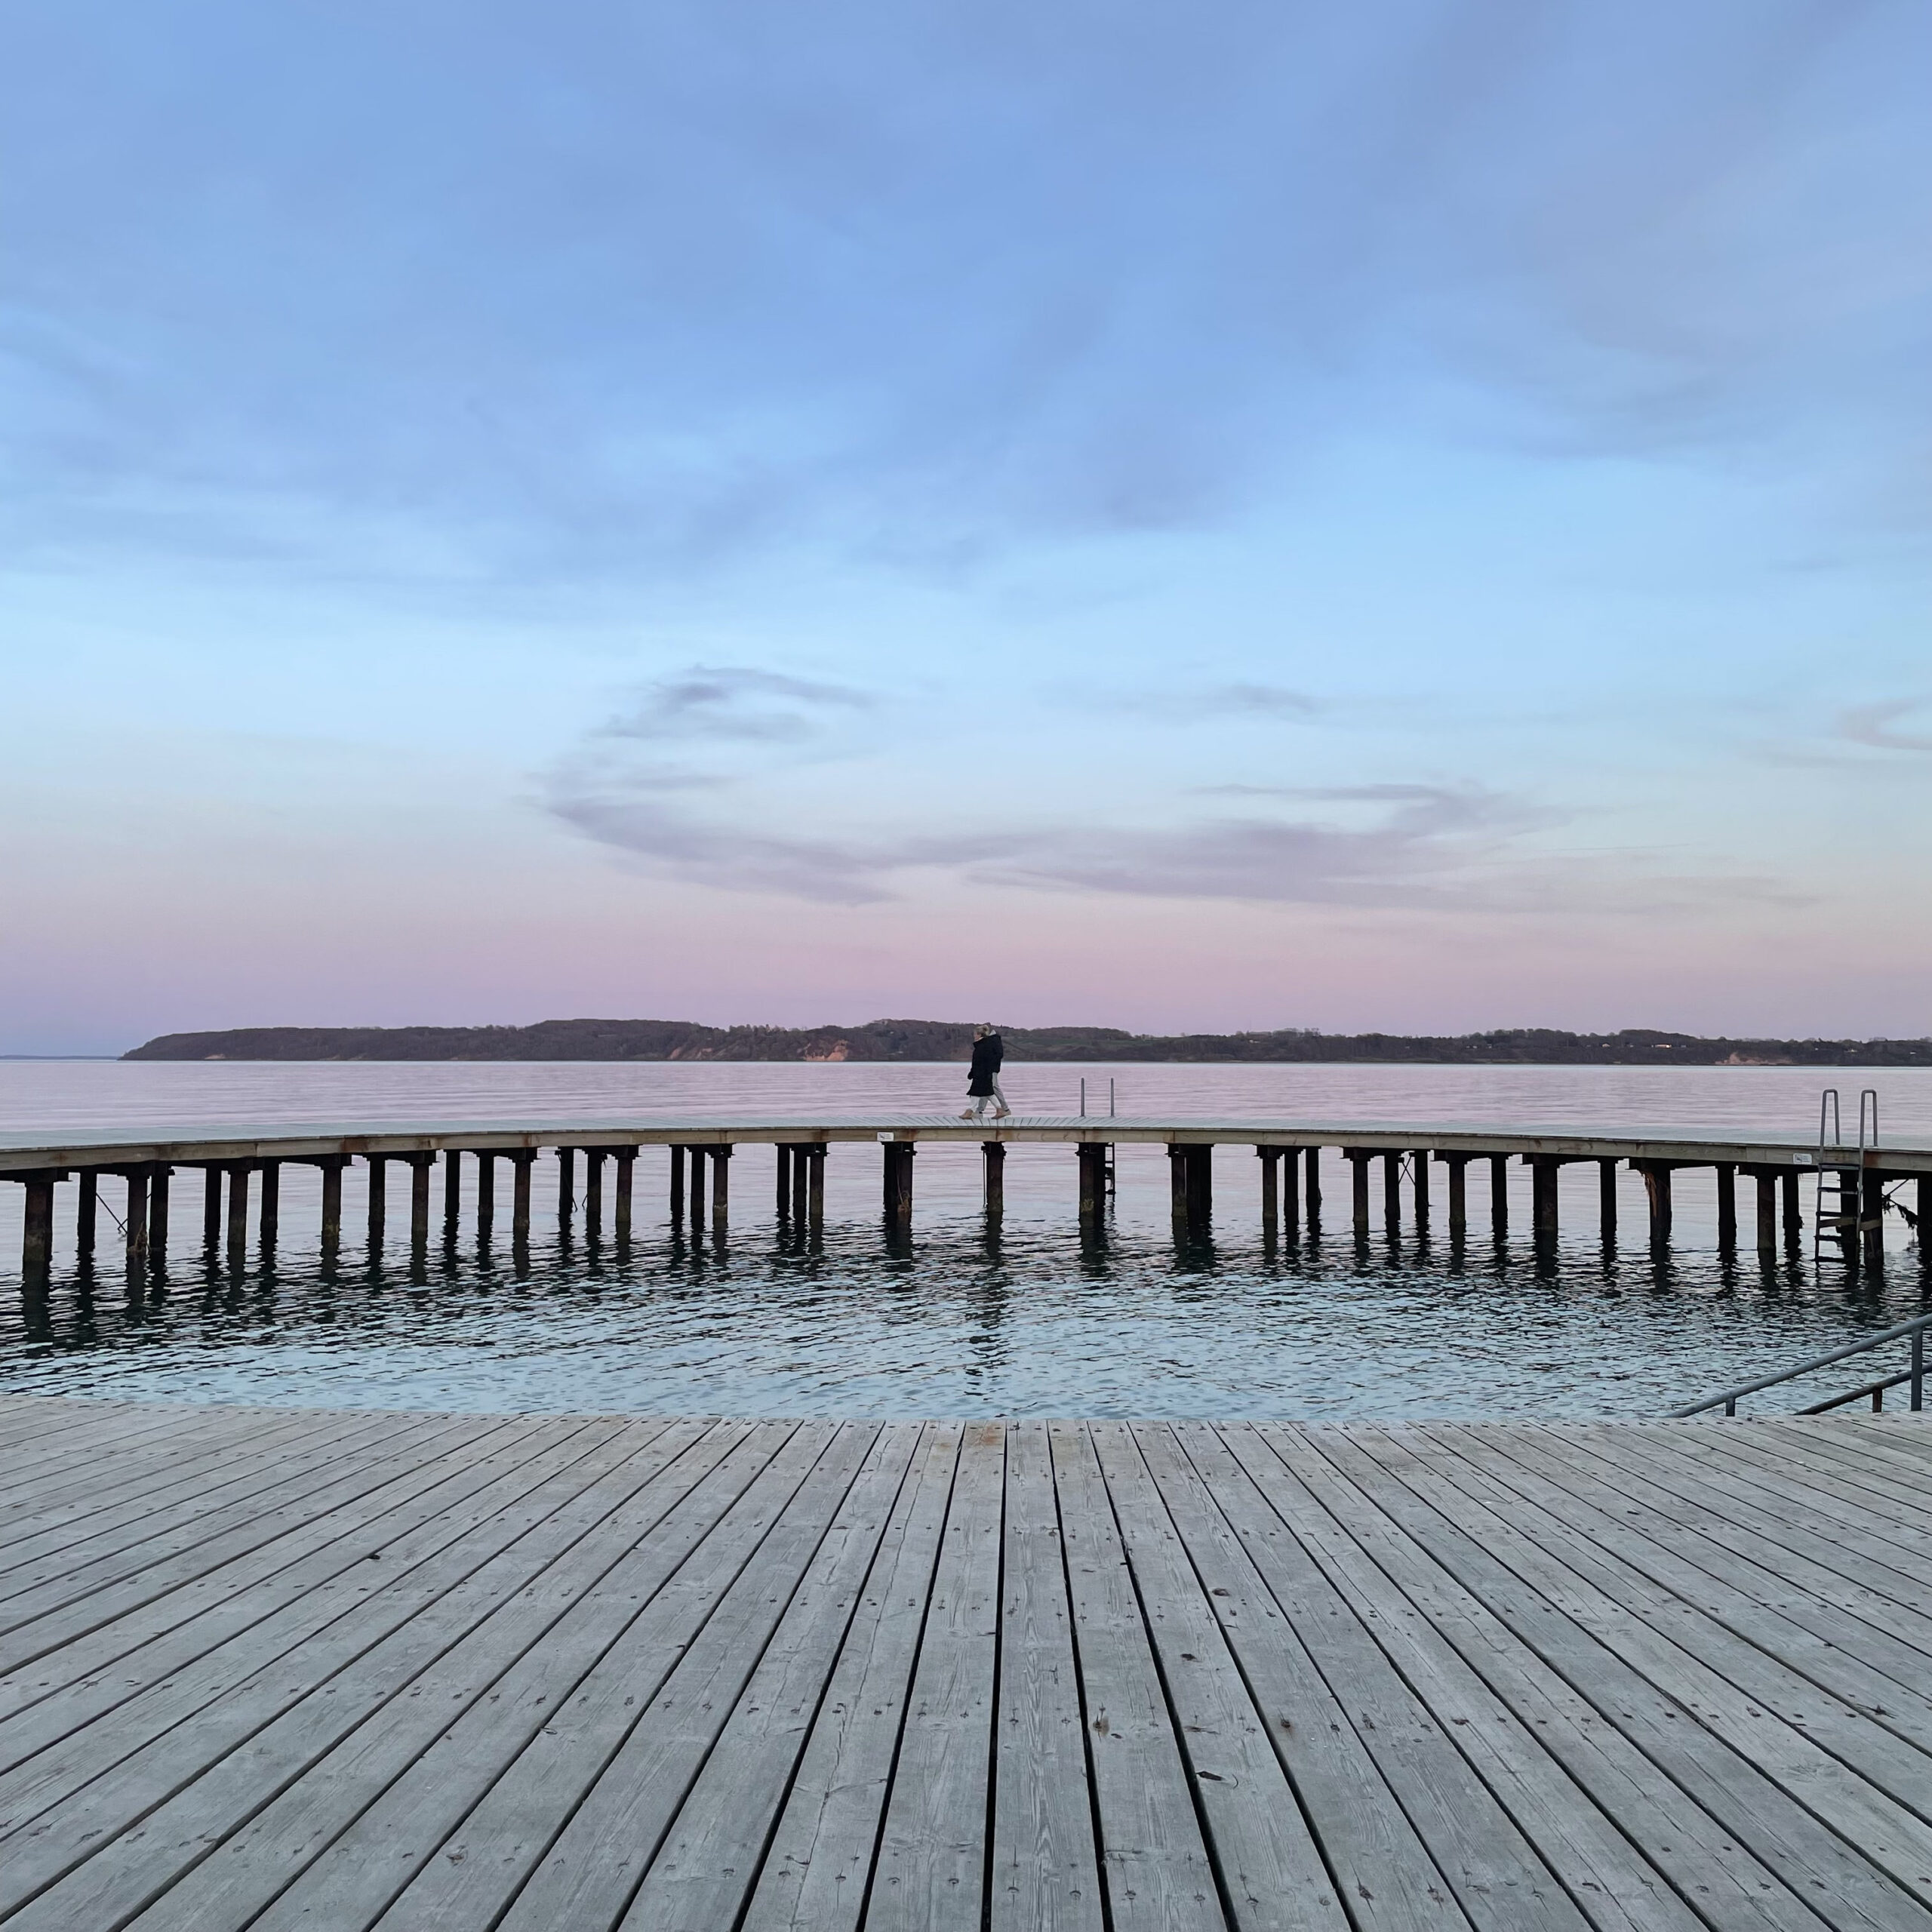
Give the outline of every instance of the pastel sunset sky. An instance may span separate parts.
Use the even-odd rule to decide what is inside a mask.
[[[1367,2],[536,0],[11,0],[0,33],[0,1051],[115,1051],[161,1030],[266,1023],[520,1022],[587,1014],[804,1023],[896,1015],[1183,1029],[1659,1026],[1797,1035],[1932,1032],[1932,11],[1920,0],[1371,0]]]

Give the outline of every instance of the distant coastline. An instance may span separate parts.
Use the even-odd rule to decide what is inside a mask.
[[[130,1061],[503,1061],[874,1063],[965,1060],[971,1049],[971,1023],[883,1020],[851,1026],[717,1028],[689,1022],[582,1019],[549,1021],[522,1027],[255,1028],[162,1035],[120,1056]],[[1038,1062],[1181,1062],[1206,1064],[1321,1063],[1484,1064],[1932,1066],[1932,1038],[1853,1040],[1709,1038],[1644,1029],[1589,1034],[1543,1029],[1506,1029],[1454,1036],[1326,1034],[1310,1029],[1173,1035],[1139,1035],[1109,1027],[1005,1028],[1007,1044],[1015,1059]]]

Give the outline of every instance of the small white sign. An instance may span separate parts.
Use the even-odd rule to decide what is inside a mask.
[[[1794,1164],[1798,1165],[1808,1165],[1814,1164],[1814,1157],[1807,1153],[1795,1153],[1792,1157]]]

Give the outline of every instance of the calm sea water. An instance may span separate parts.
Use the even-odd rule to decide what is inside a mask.
[[[661,1152],[639,1159],[636,1234],[627,1251],[559,1238],[549,1163],[539,1166],[536,1236],[522,1264],[503,1238],[479,1254],[466,1207],[461,1238],[414,1264],[392,1184],[389,1245],[373,1256],[358,1241],[360,1174],[351,1171],[340,1259],[325,1268],[316,1251],[318,1185],[312,1171],[285,1171],[278,1253],[234,1274],[201,1255],[198,1174],[177,1176],[171,1246],[162,1277],[132,1297],[115,1261],[116,1184],[103,1183],[100,1261],[90,1277],[74,1265],[72,1189],[62,1190],[57,1282],[45,1305],[19,1293],[20,1189],[0,1188],[0,1388],[77,1396],[387,1407],[895,1417],[1067,1414],[1360,1418],[1649,1415],[1903,1318],[1926,1305],[1928,1280],[1915,1238],[1894,1217],[1881,1275],[1810,1267],[1809,1246],[1769,1266],[1717,1253],[1710,1177],[1681,1176],[1674,1248],[1660,1260],[1648,1252],[1640,1183],[1626,1180],[1619,1247],[1599,1241],[1593,1168],[1565,1177],[1563,1238],[1552,1257],[1532,1251],[1525,1174],[1503,1243],[1481,1227],[1460,1247],[1435,1238],[1352,1239],[1343,1163],[1331,1157],[1322,1237],[1263,1243],[1254,1159],[1235,1149],[1218,1157],[1212,1244],[1177,1247],[1159,1149],[1121,1149],[1117,1197],[1103,1238],[1082,1241],[1070,1149],[1014,1149],[1003,1225],[989,1231],[981,1214],[977,1150],[928,1147],[918,1159],[914,1233],[905,1242],[881,1225],[876,1150],[833,1146],[823,1241],[806,1246],[778,1229],[766,1151],[743,1149],[734,1161],[730,1237],[694,1240],[668,1225]],[[436,1118],[891,1117],[958,1103],[961,1066],[0,1063],[0,1129]],[[1764,1128],[1803,1137],[1815,1130],[1820,1088],[1878,1086],[1889,1139],[1932,1140],[1932,1072],[1735,1069],[1014,1066],[1004,1084],[1021,1112],[1072,1112],[1084,1072],[1091,1106],[1154,1116]]]

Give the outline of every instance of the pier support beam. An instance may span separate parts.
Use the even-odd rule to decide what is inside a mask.
[[[602,1149],[586,1149],[583,1150],[586,1169],[583,1217],[586,1240],[600,1242],[602,1236],[603,1208],[603,1166],[607,1154]]]
[[[1265,1238],[1278,1237],[1280,1226],[1280,1149],[1263,1146],[1255,1149],[1260,1164],[1261,1201],[1261,1225]]]
[[[527,1246],[530,1238],[531,1214],[531,1175],[537,1155],[535,1149],[518,1149],[508,1155],[512,1166],[512,1244]]]
[[[1777,1202],[1778,1171],[1764,1166],[1743,1168],[1739,1171],[1754,1180],[1755,1186],[1755,1244],[1761,1258],[1773,1256],[1777,1252],[1778,1226]]]
[[[1107,1145],[1101,1143],[1080,1143],[1076,1147],[1078,1183],[1078,1213],[1083,1228],[1090,1229],[1097,1225],[1103,1217],[1106,1195]]]
[[[1667,1245],[1671,1238],[1672,1225],[1672,1167],[1669,1162],[1642,1161],[1632,1163],[1643,1175],[1649,1204],[1649,1235],[1653,1248]]]
[[[885,1215],[897,1225],[903,1226],[910,1223],[912,1208],[912,1163],[917,1150],[913,1143],[895,1140],[882,1143],[883,1203]]]
[[[712,1175],[711,1198],[711,1218],[714,1232],[721,1238],[728,1224],[730,1161],[734,1149],[729,1143],[719,1144],[709,1149]]]
[[[822,1231],[824,1217],[826,1168],[828,1149],[826,1142],[812,1143],[805,1149],[807,1188],[806,1199],[806,1216],[808,1229],[815,1234]]]
[[[1466,1238],[1467,1230],[1467,1210],[1466,1170],[1471,1155],[1455,1151],[1438,1151],[1432,1158],[1444,1164],[1447,1171],[1448,1228],[1452,1242]]]
[[[1555,1241],[1560,1232],[1558,1186],[1560,1162],[1552,1156],[1527,1155],[1523,1158],[1532,1172],[1532,1225],[1534,1238],[1540,1242]]]
[[[560,1146],[555,1150],[558,1174],[557,1211],[559,1229],[567,1232],[571,1229],[575,1212],[575,1185],[574,1149]]]
[[[148,1257],[150,1267],[165,1270],[169,1233],[171,1167],[162,1164],[150,1169],[149,1195]]]
[[[1491,1209],[1493,1236],[1500,1240],[1506,1236],[1509,1223],[1508,1155],[1496,1155],[1489,1157],[1491,1167]]]
[[[223,1169],[217,1164],[211,1164],[204,1169],[203,1245],[205,1253],[211,1257],[220,1243]]]
[[[669,1217],[674,1227],[681,1226],[683,1221],[686,1183],[685,1149],[679,1144],[669,1147],[668,1201]]]
[[[637,1149],[631,1147],[617,1149],[614,1156],[614,1238],[620,1245],[629,1244],[632,1235],[634,1174]]]
[[[418,1152],[405,1156],[411,1169],[411,1241],[412,1249],[420,1256],[427,1247],[431,1208],[432,1174],[435,1160],[434,1152]]]
[[[124,1228],[125,1265],[130,1272],[146,1267],[149,1247],[149,1210],[151,1170],[143,1164],[122,1171],[125,1185],[125,1223]]]
[[[688,1164],[689,1180],[688,1201],[689,1225],[694,1231],[702,1227],[704,1218],[706,1194],[706,1148],[697,1145],[688,1145],[685,1149]]]
[[[1803,1226],[1798,1174],[1795,1168],[1782,1173],[1780,1177],[1783,1232],[1788,1242],[1795,1246],[1801,1238]]]
[[[489,1151],[478,1152],[475,1195],[475,1225],[479,1243],[489,1238],[494,1218],[495,1153]]]
[[[454,1241],[460,1229],[462,1172],[462,1153],[458,1149],[448,1149],[444,1155],[445,1178],[443,1209],[444,1235],[446,1241]]]
[[[1305,1189],[1307,1225],[1311,1235],[1318,1233],[1321,1218],[1321,1195],[1320,1159],[1320,1147],[1311,1146],[1306,1150],[1305,1168]]]
[[[790,1217],[792,1209],[792,1165],[795,1151],[790,1144],[781,1142],[775,1145],[775,1212],[781,1223]]]
[[[1186,1150],[1187,1186],[1186,1189],[1187,1220],[1190,1235],[1204,1241],[1211,1235],[1213,1217],[1213,1147],[1210,1143],[1190,1146]]]
[[[76,1221],[76,1261],[84,1270],[92,1266],[97,1241],[98,1180],[97,1171],[89,1168],[79,1173]]]
[[[1862,1238],[1862,1258],[1866,1266],[1881,1270],[1884,1264],[1884,1176],[1879,1171],[1867,1168],[1861,1173],[1859,1193],[1860,1230]]]
[[[1008,1149],[1002,1143],[988,1141],[982,1143],[983,1168],[983,1197],[986,1211],[989,1218],[998,1218],[1004,1214],[1004,1174]]]
[[[1617,1235],[1618,1208],[1617,1178],[1617,1161],[1614,1158],[1598,1159],[1599,1182],[1600,1237],[1604,1244],[1614,1245]]]
[[[341,1235],[343,1177],[349,1158],[345,1155],[321,1156],[315,1164],[320,1168],[321,1184],[321,1241],[325,1253],[331,1255],[339,1248]]]
[[[252,1163],[238,1161],[229,1164],[226,1223],[226,1246],[229,1266],[233,1269],[242,1266],[246,1259],[248,1202]]]
[[[802,1143],[792,1149],[792,1161],[791,1208],[792,1223],[796,1229],[805,1227],[810,1217],[810,1191],[811,1182],[811,1150]]]
[[[261,1183],[257,1228],[259,1252],[265,1258],[272,1255],[278,1242],[280,1160],[265,1159],[259,1164]],[[162,1177],[155,1198],[155,1204],[162,1208],[165,1223],[166,1181]],[[160,1238],[155,1235],[151,1219],[151,1238],[159,1246]]]
[[[1401,1224],[1401,1183],[1404,1155],[1401,1151],[1390,1150],[1382,1155],[1383,1166],[1383,1232],[1387,1239],[1399,1238]]]
[[[1431,1219],[1431,1200],[1429,1171],[1430,1152],[1424,1148],[1413,1151],[1413,1189],[1415,1228],[1418,1236],[1427,1234]]]
[[[65,1178],[64,1174],[52,1171],[24,1177],[25,1187],[23,1241],[22,1255],[23,1282],[29,1292],[43,1292],[49,1284],[51,1274],[54,1226],[54,1191],[57,1181]]]
[[[1298,1236],[1300,1223],[1300,1149],[1283,1149],[1279,1168],[1281,1191],[1280,1211],[1283,1223],[1292,1238]]]
[[[377,1154],[366,1157],[368,1174],[368,1242],[372,1256],[380,1253],[386,1233],[386,1158]]]
[[[1737,1229],[1736,1193],[1736,1169],[1732,1164],[1720,1163],[1716,1165],[1717,1235],[1719,1250],[1726,1254],[1734,1251],[1737,1244]]]
[[[1375,1157],[1372,1150],[1346,1147],[1341,1150],[1352,1168],[1352,1229],[1357,1239],[1365,1239],[1371,1232],[1369,1164]]]

